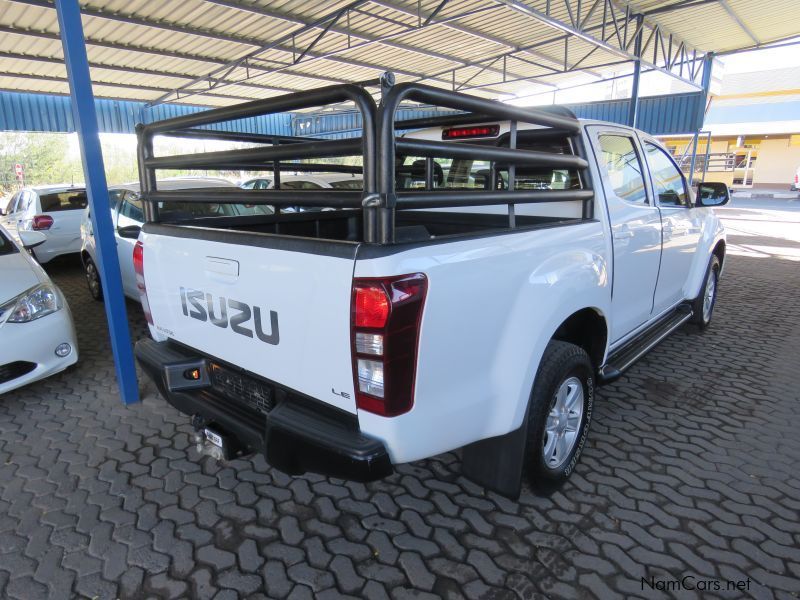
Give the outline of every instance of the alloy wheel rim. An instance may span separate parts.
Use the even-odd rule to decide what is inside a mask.
[[[93,264],[89,264],[87,267],[87,276],[88,284],[93,295],[97,295],[99,288],[99,282],[96,270]]]
[[[571,377],[562,382],[554,396],[545,426],[545,433],[543,445],[544,460],[547,466],[552,469],[558,468],[566,462],[577,442],[584,409],[584,394],[583,385],[579,378]]]

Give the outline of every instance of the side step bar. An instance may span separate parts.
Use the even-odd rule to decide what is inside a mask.
[[[598,377],[600,384],[611,383],[617,379],[636,362],[694,315],[689,305],[681,305],[673,312],[612,353],[603,367],[599,370]]]

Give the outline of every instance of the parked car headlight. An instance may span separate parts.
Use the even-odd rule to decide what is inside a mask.
[[[22,323],[32,321],[57,311],[63,307],[60,295],[56,288],[50,284],[41,284],[30,289],[0,307],[0,318],[8,313],[6,322],[13,323]]]

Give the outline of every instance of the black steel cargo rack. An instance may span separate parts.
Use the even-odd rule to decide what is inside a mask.
[[[570,112],[524,108],[415,83],[385,84],[379,107],[364,88],[354,84],[335,85],[201,112],[137,126],[139,172],[146,222],[159,222],[159,203],[182,202],[270,205],[278,211],[283,207],[324,207],[362,211],[362,241],[375,244],[394,244],[396,212],[401,210],[474,206],[508,206],[508,228],[516,228],[515,205],[569,201],[581,203],[581,219],[592,219],[594,197],[578,121]],[[362,136],[348,139],[332,139],[241,133],[209,129],[204,127],[238,119],[324,106],[352,101],[361,117]],[[232,188],[194,188],[187,190],[158,190],[156,174],[158,169],[271,170],[275,189],[259,190]],[[496,182],[498,164],[508,172],[508,189],[434,189],[433,158],[469,158],[492,161],[492,180]],[[396,130],[493,121],[511,121],[507,145],[415,139],[397,136]],[[360,173],[363,178],[363,190],[305,190],[281,189],[281,173],[287,171]],[[153,138],[158,135],[228,140],[260,144],[251,148],[171,156],[153,156]],[[515,190],[515,170],[522,165],[576,170],[581,189],[553,189]],[[518,123],[527,123],[567,137],[572,154],[517,149]],[[425,156],[424,188],[411,190],[396,190],[397,156]],[[464,112],[425,119],[395,120],[397,108],[406,100]],[[360,155],[361,166],[291,162]],[[387,73],[382,82],[394,81]]]

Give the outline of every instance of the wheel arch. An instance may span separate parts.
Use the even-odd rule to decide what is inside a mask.
[[[722,270],[724,263],[725,254],[726,250],[726,242],[724,239],[720,239],[715,246],[712,252],[718,259],[720,264],[720,271]]]
[[[589,356],[595,368],[599,368],[603,363],[606,351],[608,339],[608,325],[605,317],[597,308],[587,307],[573,313],[560,324],[553,334],[550,339],[572,343],[584,349]]]

